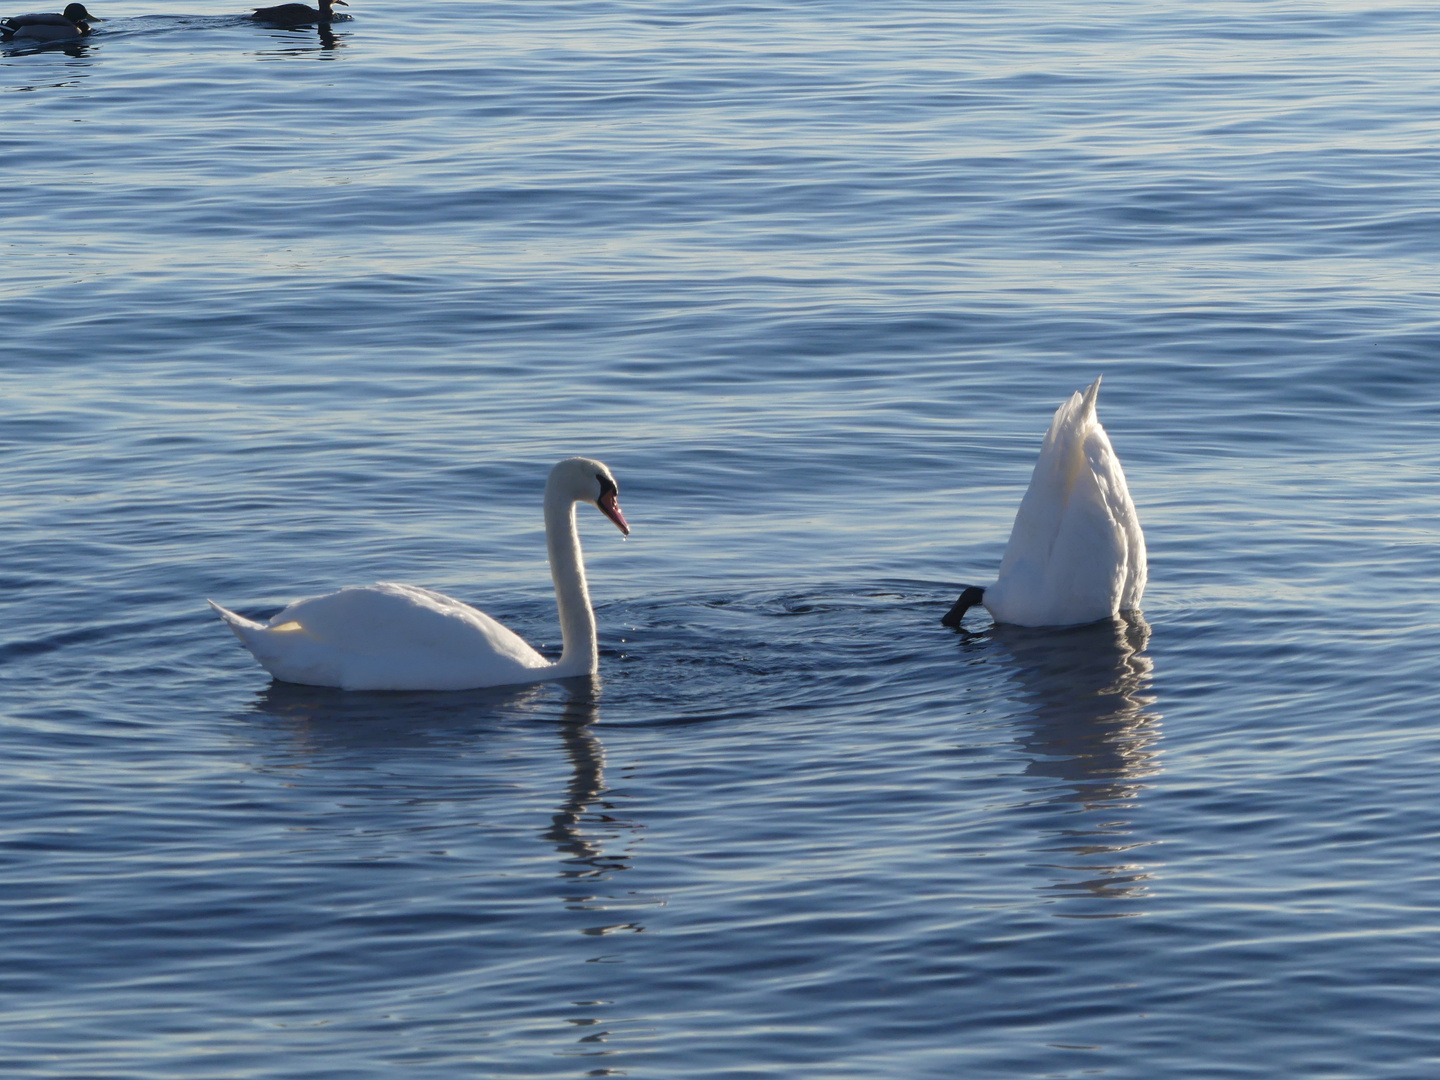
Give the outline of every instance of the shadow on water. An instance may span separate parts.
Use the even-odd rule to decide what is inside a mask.
[[[1029,761],[1024,775],[1046,781],[1043,800],[1028,805],[1031,812],[1062,813],[1060,824],[1042,829],[1042,853],[1059,860],[1042,864],[1062,877],[1045,889],[1056,896],[1104,901],[1102,910],[1062,913],[1071,917],[1120,917],[1140,912],[1113,910],[1112,901],[1137,901],[1147,896],[1151,873],[1138,854],[1156,841],[1135,840],[1130,821],[1149,779],[1159,773],[1160,713],[1154,710],[1155,698],[1145,693],[1152,681],[1153,663],[1146,651],[1152,631],[1141,615],[1131,614],[1106,623],[1056,632],[996,627],[989,636],[1009,654],[1023,703],[1030,707],[1027,728],[1017,739]]]

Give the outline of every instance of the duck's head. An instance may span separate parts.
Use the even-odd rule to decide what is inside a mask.
[[[983,603],[985,588],[974,586],[965,586],[960,596],[946,615],[942,617],[942,624],[948,627],[959,627],[966,611],[971,607]]]
[[[61,14],[68,21],[77,25],[104,20],[90,14],[82,3],[68,3]]]
[[[554,495],[569,501],[583,501],[594,505],[619,528],[623,535],[629,535],[630,529],[618,504],[618,485],[607,466],[596,460],[580,457],[574,457],[559,462],[551,471],[546,487],[547,502]]]
[[[326,11],[330,10],[333,4],[338,4],[341,6],[349,6],[346,0],[320,0],[321,9]]]

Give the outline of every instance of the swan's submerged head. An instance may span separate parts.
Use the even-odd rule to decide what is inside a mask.
[[[971,607],[983,603],[985,589],[983,587],[971,586],[966,586],[957,600],[950,610],[942,619],[942,624],[948,627],[959,627],[966,611]]]
[[[596,460],[580,457],[562,460],[551,471],[546,487],[547,501],[553,494],[570,501],[583,501],[594,505],[619,528],[623,535],[629,535],[630,528],[618,504],[618,485],[607,466]]]

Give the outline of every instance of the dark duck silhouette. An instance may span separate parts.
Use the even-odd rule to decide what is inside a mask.
[[[7,41],[28,41],[47,42],[72,40],[91,33],[90,22],[102,20],[90,14],[82,3],[69,3],[62,13],[33,13],[0,19],[0,39]]]
[[[287,26],[296,26],[328,23],[336,19],[349,17],[333,13],[332,4],[349,5],[345,0],[320,0],[319,10],[302,3],[289,3],[254,10],[252,18],[258,21]]]

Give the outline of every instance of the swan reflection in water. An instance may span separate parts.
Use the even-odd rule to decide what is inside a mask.
[[[593,728],[599,717],[600,677],[583,676],[546,683],[457,692],[357,692],[273,682],[257,696],[252,709],[284,721],[288,743],[283,768],[312,767],[318,762],[333,758],[392,760],[394,748],[444,750],[458,741],[468,742],[494,730],[495,721],[516,720],[527,725],[552,720],[571,770],[564,796],[539,835],[554,845],[561,858],[562,901],[569,910],[596,912],[656,903],[633,895],[601,895],[600,890],[614,874],[630,868],[639,825],[615,816],[618,797],[605,786],[605,750]],[[644,929],[639,923],[626,921],[582,926],[580,933],[595,936]],[[486,783],[486,776],[466,775],[467,784]],[[625,844],[619,851],[606,850],[615,843]]]
[[[556,1054],[599,1064],[626,1052],[615,1044],[635,1022],[611,1017],[614,1004],[605,973],[626,936],[644,931],[635,910],[664,903],[662,899],[616,889],[616,875],[631,868],[640,825],[615,815],[622,796],[606,787],[606,752],[594,728],[599,718],[600,678],[585,676],[546,683],[457,692],[354,692],[273,682],[259,694],[251,709],[274,718],[285,743],[279,768],[287,772],[308,771],[319,785],[344,790],[352,807],[360,775],[369,792],[381,792],[388,803],[401,795],[407,811],[432,801],[449,806],[480,805],[494,799],[502,816],[513,803],[514,791],[497,769],[474,770],[470,755],[457,764],[455,748],[484,746],[497,736],[512,749],[518,738],[536,758],[549,758],[548,727],[554,727],[569,774],[563,791],[556,790],[548,818],[532,819],[532,836],[558,853],[558,866],[549,878],[537,875],[526,887],[533,895],[558,897],[563,924],[585,941],[578,964],[556,972],[551,979],[562,1033],[575,1039]],[[370,774],[376,763],[408,760],[403,777]],[[481,831],[470,859],[488,862],[496,856]],[[550,923],[538,908],[533,917],[542,928]],[[451,772],[434,764],[441,755],[452,764]],[[459,872],[468,877],[479,863],[473,862]],[[597,1067],[587,1075],[607,1075],[610,1070]],[[461,812],[464,821],[485,813]],[[509,863],[501,870],[526,874]],[[372,821],[371,837],[381,831]]]
[[[592,726],[598,719],[599,677],[566,680],[571,694],[563,709],[558,730],[572,771],[565,799],[552,816],[551,825],[543,834],[563,857],[560,875],[565,885],[564,904],[573,911],[607,911],[651,902],[628,895],[602,894],[601,889],[615,874],[631,868],[635,835],[642,826],[616,816],[615,796],[605,785],[605,751]],[[584,927],[581,932],[592,937],[644,929],[639,922],[625,921]],[[606,843],[629,839],[620,851],[607,852]]]
[[[307,756],[332,751],[362,752],[371,749],[431,746],[453,741],[471,731],[491,730],[497,720],[525,718],[543,709],[544,684],[498,687],[456,692],[365,692],[303,685],[274,680],[258,693],[251,709],[282,721],[302,764]]]
[[[1063,811],[1059,823],[1044,831],[1040,853],[1055,860],[1041,865],[1061,875],[1046,891],[1067,898],[1089,898],[1108,902],[1099,910],[1060,913],[1075,917],[1119,917],[1140,912],[1116,909],[1109,901],[1140,899],[1147,895],[1151,873],[1140,856],[1154,841],[1135,838],[1130,820],[1149,779],[1159,774],[1160,715],[1154,708],[1156,698],[1145,693],[1152,680],[1153,662],[1146,654],[1151,628],[1137,612],[1107,622],[1063,631],[1034,631],[996,626],[990,634],[1010,655],[1023,702],[1031,708],[1027,730],[1017,739],[1029,760],[1024,775],[1049,781],[1035,792],[1043,797],[1029,807],[1048,806]]]

